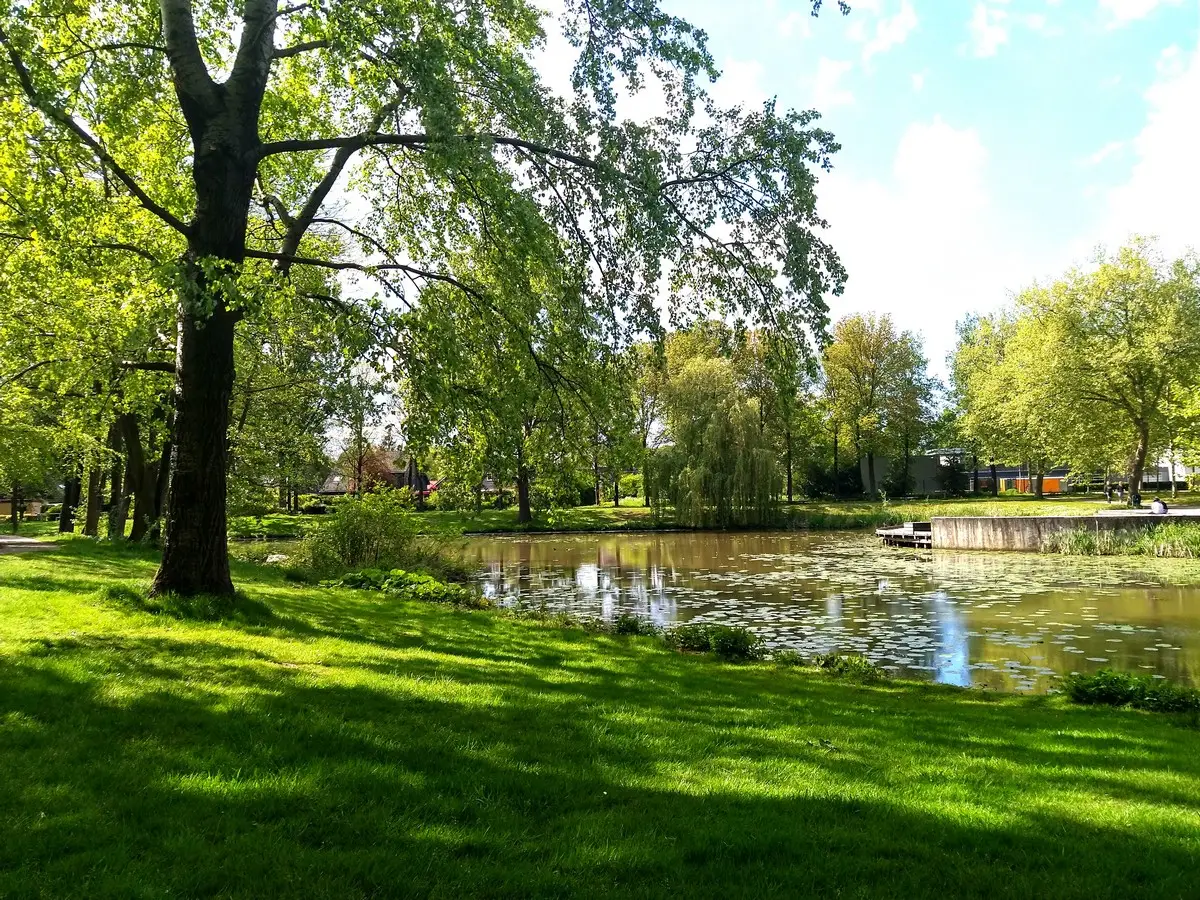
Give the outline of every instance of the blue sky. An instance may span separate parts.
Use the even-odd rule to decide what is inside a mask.
[[[845,296],[832,301],[834,317],[857,311],[889,312],[902,327],[922,332],[935,372],[944,373],[944,358],[954,345],[954,322],[970,311],[993,310],[1026,284],[1086,262],[1098,243],[1116,247],[1132,233],[1158,234],[1167,253],[1200,245],[1200,0],[851,0],[852,12],[843,18],[834,0],[813,20],[808,0],[665,0],[666,8],[705,29],[724,76],[713,92],[725,102],[758,101],[775,95],[783,106],[818,109],[842,145],[834,172],[821,180],[820,206],[851,276]]]

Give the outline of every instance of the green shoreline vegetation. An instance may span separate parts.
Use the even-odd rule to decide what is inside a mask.
[[[890,680],[826,677],[781,661],[734,665],[672,650],[655,637],[590,632],[549,617],[540,621],[396,598],[384,592],[297,584],[275,568],[234,562],[241,594],[234,617],[205,622],[140,607],[158,558],[152,550],[73,539],[45,553],[0,557],[5,614],[0,623],[0,895],[106,896],[188,895],[345,897],[399,892],[427,896],[659,896],[814,896],[1182,896],[1190,890],[1200,849],[1200,758],[1195,753],[1195,717],[1070,705],[1065,697],[1021,697]]]

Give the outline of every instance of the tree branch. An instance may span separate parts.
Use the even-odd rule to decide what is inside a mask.
[[[212,78],[202,57],[192,15],[192,0],[159,0],[163,34],[172,70],[174,85],[194,140],[200,135],[203,121],[215,112],[219,101],[216,82]]]
[[[16,372],[15,373],[0,380],[0,388],[3,388],[31,373],[43,367],[56,363],[65,361],[61,359],[50,359],[33,363]]]
[[[112,171],[144,208],[181,233],[187,234],[187,226],[165,208],[151,199],[132,176],[112,158],[101,142],[69,114],[58,108],[40,95],[24,62],[4,29],[0,26],[0,42],[4,47],[23,91],[33,106],[49,118],[78,137],[84,144],[90,148],[102,164]]]
[[[353,136],[325,139],[303,140],[287,140],[264,143],[257,149],[257,158],[261,159],[273,155],[297,152],[306,152],[336,149],[349,149],[352,153],[367,147],[378,146],[425,147],[440,141],[454,140],[463,142],[512,147],[596,171],[603,171],[606,167],[598,161],[566,152],[541,144],[519,138],[487,133],[455,135],[447,138],[435,138],[425,133],[403,134],[382,134],[369,132]]]
[[[274,60],[296,56],[317,49],[324,49],[330,47],[330,41],[323,39],[300,43],[286,48],[275,48],[273,55]]]
[[[118,364],[120,368],[133,371],[146,371],[161,372],[171,374],[176,374],[177,370],[175,363],[162,361],[150,361],[144,362],[126,361]]]

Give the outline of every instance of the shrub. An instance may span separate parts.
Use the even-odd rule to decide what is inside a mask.
[[[839,677],[845,677],[866,682],[878,681],[886,678],[886,673],[879,667],[861,655],[844,655],[832,653],[817,655],[814,659],[814,663],[817,667],[830,674]]]
[[[315,572],[324,573],[366,568],[390,568],[403,564],[417,534],[418,524],[410,511],[411,497],[408,492],[388,490],[365,494],[360,498],[348,498],[337,505],[335,514],[326,520],[304,540],[300,555]]]
[[[613,620],[611,627],[611,633],[618,635],[646,635],[657,634],[659,630],[653,623],[646,619],[632,614],[622,613]]]
[[[643,495],[643,476],[638,473],[621,475],[619,481],[620,495],[622,498],[631,497],[639,497]]]
[[[807,660],[802,654],[794,650],[787,649],[774,652],[771,656],[771,660],[778,666],[787,668],[800,667],[807,665]]]
[[[723,659],[731,661],[744,661],[761,659],[766,653],[761,638],[746,627],[714,625],[709,628],[709,639],[712,652]]]
[[[730,626],[701,623],[679,625],[668,631],[664,637],[668,646],[684,652],[710,652],[728,661],[745,661],[761,659],[766,655],[762,640],[750,629],[740,626]]]
[[[694,623],[676,626],[668,631],[665,636],[666,643],[671,648],[685,652],[708,652],[711,648],[709,637],[709,626],[701,623]]]
[[[1089,705],[1130,706],[1140,709],[1159,712],[1200,712],[1200,691],[1161,680],[1105,669],[1091,674],[1073,674],[1063,679],[1063,691],[1073,703]]]
[[[428,575],[396,569],[387,572],[369,569],[345,574],[338,578],[322,583],[327,586],[379,591],[401,599],[434,603],[445,603],[465,608],[481,609],[492,607],[492,602],[462,585],[448,584]]]

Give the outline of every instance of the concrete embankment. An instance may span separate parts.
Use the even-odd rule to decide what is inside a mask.
[[[1132,512],[1127,514],[1106,514],[1090,516],[966,517],[936,517],[932,519],[932,545],[934,549],[969,550],[998,550],[1037,552],[1054,536],[1069,532],[1090,531],[1097,533],[1142,529],[1162,523],[1167,520],[1186,520],[1200,522],[1200,516],[1190,515],[1155,516]]]

